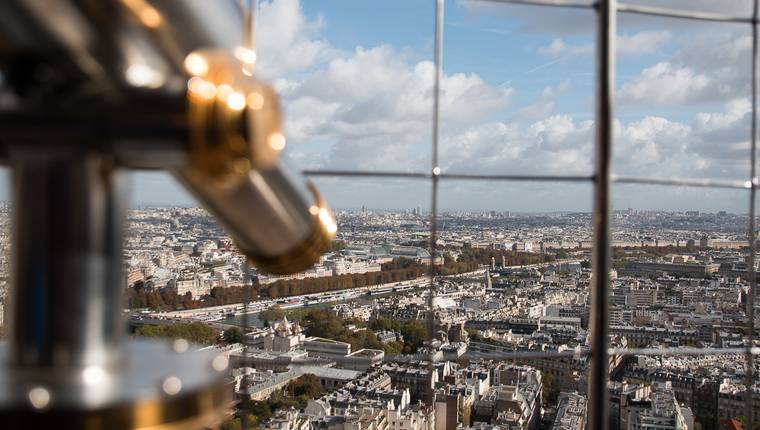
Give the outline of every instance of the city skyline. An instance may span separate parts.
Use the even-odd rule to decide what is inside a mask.
[[[498,216],[508,215],[513,216],[534,216],[558,214],[582,214],[591,215],[592,211],[559,210],[541,211],[525,211],[505,209],[501,210],[485,209],[463,209],[439,208],[438,215],[461,215],[465,214],[482,215],[492,214]],[[615,208],[613,214],[621,214],[631,211],[641,214],[654,214],[661,213],[665,214],[704,215],[733,215],[746,217],[748,213],[726,211],[726,210],[707,211],[691,209],[673,210],[630,208]],[[364,211],[382,213],[408,213],[419,209],[422,215],[429,216],[429,207],[416,206],[393,208],[372,207],[364,205],[348,207],[336,207],[331,209],[338,215],[343,212],[348,213],[358,213]],[[174,208],[181,209],[203,209],[202,205],[191,202],[184,205],[145,204],[133,205],[128,210],[137,211],[152,209],[170,209]]]
[[[483,181],[478,183],[444,182],[439,189],[439,211],[468,209],[479,210],[508,210],[518,212],[591,211],[592,184],[543,184],[515,182]],[[710,212],[726,211],[741,214],[748,213],[748,193],[744,190],[654,186],[613,185],[613,210],[624,210],[630,207],[640,210],[682,211],[695,210]],[[428,181],[378,179],[374,180],[336,179],[317,178],[315,182],[331,207],[338,209],[360,208],[364,206],[379,209],[400,209],[416,207],[430,208],[430,186]],[[131,174],[130,195],[130,205],[191,206],[198,205],[186,191],[168,174],[158,173]],[[668,201],[658,199],[664,191]],[[558,198],[558,194],[565,194],[565,198]],[[631,195],[628,190],[638,190]]]
[[[552,212],[591,212],[592,185],[553,185],[517,182],[483,181],[476,184],[466,184],[462,189],[457,182],[446,182],[439,189],[439,211],[472,209],[482,211],[494,210],[531,213]],[[745,215],[748,211],[748,195],[744,190],[716,189],[692,187],[613,185],[613,209],[658,210],[676,212],[695,210],[713,213],[723,211]],[[338,209],[357,209],[363,206],[375,209],[396,210],[421,206],[424,210],[430,207],[430,187],[427,181],[404,181],[381,179],[371,181],[347,179],[327,180],[318,178],[315,182],[331,207]],[[159,172],[128,172],[127,177],[127,196],[130,207],[166,207],[170,206],[187,207],[201,206],[198,202],[167,173]],[[11,201],[9,170],[2,167],[0,171],[0,200]],[[579,198],[565,200],[553,198],[552,189],[573,190]],[[665,190],[670,198],[665,202],[655,199]],[[629,189],[637,189],[639,193],[620,197]],[[355,183],[346,185],[350,181]]]

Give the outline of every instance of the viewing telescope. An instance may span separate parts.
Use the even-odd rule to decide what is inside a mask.
[[[244,37],[246,9],[235,0],[8,0],[0,3],[0,158],[12,171],[13,211],[12,284],[8,309],[10,320],[7,344],[0,348],[0,428],[197,428],[215,423],[231,407],[232,390],[226,382],[227,360],[212,353],[187,353],[187,345],[124,339],[122,253],[123,169],[167,170],[224,226],[241,252],[262,272],[285,275],[307,269],[328,249],[337,229],[336,220],[314,186],[285,166],[279,155],[288,143],[281,126],[281,114],[275,90],[254,78],[256,52]]]

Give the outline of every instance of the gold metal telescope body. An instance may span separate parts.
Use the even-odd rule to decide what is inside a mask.
[[[314,187],[284,165],[278,156],[286,144],[277,97],[272,89],[251,75],[256,52],[242,47],[244,11],[236,0],[8,0],[0,3],[0,158],[13,171],[13,262],[9,340],[0,350],[0,428],[194,428],[213,424],[231,404],[232,391],[225,381],[227,363],[222,355],[185,352],[182,346],[125,339],[122,312],[122,220],[124,213],[121,173],[124,169],[162,169],[171,172],[223,226],[240,249],[262,272],[291,273],[308,268],[327,250],[337,228],[333,216]]]

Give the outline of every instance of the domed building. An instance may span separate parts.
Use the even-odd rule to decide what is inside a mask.
[[[305,339],[305,335],[303,335],[303,330],[298,322],[292,323],[288,321],[286,317],[281,320],[277,321],[271,326],[267,330],[266,334],[255,338],[252,345],[253,347],[269,351],[284,352],[293,351],[297,349]]]

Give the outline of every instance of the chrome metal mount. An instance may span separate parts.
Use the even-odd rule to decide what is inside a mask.
[[[223,382],[228,360],[222,355],[209,352],[189,352],[187,343],[176,342],[173,346],[161,341],[131,340],[123,346],[123,365],[110,368],[94,365],[63,370],[52,368],[44,369],[7,366],[0,368],[0,429],[33,429],[40,428],[104,430],[109,429],[190,429],[213,425],[232,405],[232,388]],[[9,351],[4,345],[0,350],[0,359],[7,360]]]
[[[43,152],[20,146],[12,155],[14,203],[13,229],[14,243],[13,283],[10,298],[10,340],[0,351],[0,360],[6,365],[0,368],[0,428],[70,428],[74,429],[197,428],[212,424],[232,405],[232,390],[226,381],[227,358],[218,354],[187,352],[191,347],[186,341],[168,342],[124,341],[125,324],[122,318],[122,218],[124,214],[117,170],[110,156],[69,148],[48,147]]]

